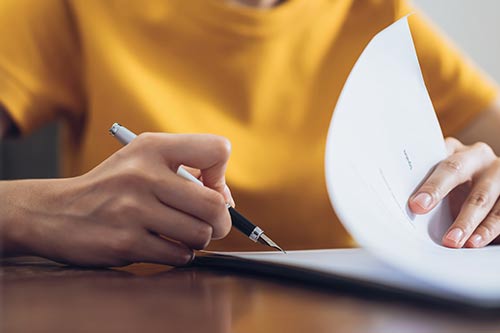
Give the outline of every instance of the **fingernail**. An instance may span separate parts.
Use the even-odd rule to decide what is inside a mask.
[[[195,257],[195,251],[191,251],[191,256],[189,260],[186,264],[187,265],[189,265],[194,261]]]
[[[230,190],[228,186],[226,184],[225,186],[224,190],[225,196],[227,201],[228,200],[230,205],[233,207],[235,206],[235,203]]]
[[[420,192],[422,193],[418,193],[414,198],[413,201],[417,204],[422,208],[426,209],[430,207],[432,202],[432,196],[429,194],[425,192]]]
[[[480,247],[483,240],[483,237],[479,234],[474,234],[469,240],[469,241],[473,246],[474,247]]]
[[[460,243],[464,233],[463,232],[460,228],[454,228],[448,232],[445,238],[457,244]]]

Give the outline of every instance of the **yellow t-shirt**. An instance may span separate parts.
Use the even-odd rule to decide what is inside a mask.
[[[325,139],[332,112],[347,75],[366,44],[376,33],[412,10],[403,0],[290,0],[272,9],[262,10],[240,7],[221,0],[150,0],[146,1],[96,0],[1,0],[0,5],[0,100],[24,134],[55,117],[63,117],[72,133],[64,136],[64,172],[66,176],[83,174],[121,147],[107,132],[112,123],[119,122],[136,132],[150,131],[215,133],[230,138],[233,149],[226,176],[239,210],[260,225],[270,236],[287,249],[349,246],[350,239],[334,215],[326,191],[323,166]],[[496,89],[441,36],[421,15],[417,14],[409,20],[426,83],[446,135],[454,134],[494,100]],[[212,248],[250,249],[255,247],[235,231],[227,239],[213,243]]]

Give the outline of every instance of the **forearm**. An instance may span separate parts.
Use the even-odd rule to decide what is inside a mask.
[[[149,133],[140,135],[129,144],[84,175],[71,178],[35,180],[0,181],[0,233],[3,256],[34,255],[45,257],[59,262],[85,266],[120,266],[136,262],[150,262],[174,265],[184,265],[193,259],[193,249],[204,249],[211,239],[221,238],[230,231],[231,221],[226,205],[225,190],[224,173],[229,155],[229,144],[226,139],[212,135],[173,135],[162,133]],[[205,187],[187,183],[175,173],[180,164],[191,166],[200,171]]]
[[[25,219],[21,217],[21,210],[19,209],[17,200],[19,191],[22,191],[22,187],[16,187],[21,181],[0,181],[0,205],[1,209],[0,220],[0,256],[11,256],[26,255],[30,254],[25,245],[23,239],[25,239]],[[0,140],[9,136],[12,132],[13,124],[10,117],[0,102]]]
[[[79,178],[61,178],[59,179],[33,179],[6,181],[0,181],[0,205],[1,209],[0,220],[0,237],[1,255],[6,257],[11,256],[30,255],[41,256],[57,260],[59,250],[58,241],[71,235],[59,229],[58,224],[63,219],[69,215],[66,210],[75,199],[74,192],[81,187],[74,181]],[[73,221],[75,224],[79,217],[75,216]]]
[[[465,144],[472,144],[480,141],[486,143],[492,147],[497,155],[500,155],[500,96],[493,105],[479,115],[473,122],[457,135],[457,138]]]
[[[29,210],[25,206],[20,197],[24,196],[23,191],[24,187],[23,184],[30,181],[0,181],[0,207],[2,207],[2,213],[0,216],[0,243],[2,256],[10,256],[29,255],[33,254],[27,245],[27,242],[31,237],[27,228],[27,223],[35,221],[30,216]]]

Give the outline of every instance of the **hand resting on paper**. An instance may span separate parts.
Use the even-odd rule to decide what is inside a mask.
[[[409,200],[409,206],[415,214],[425,214],[432,210],[444,197],[449,196],[454,222],[445,234],[442,240],[442,245],[453,248],[472,247],[484,247],[499,237],[500,229],[500,158],[496,156],[492,148],[486,144],[481,142],[471,145],[465,145],[454,138],[446,138],[445,142],[449,155],[445,160],[438,164],[431,174]]]

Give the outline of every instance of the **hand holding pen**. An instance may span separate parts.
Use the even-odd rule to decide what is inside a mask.
[[[147,262],[174,265],[188,264],[194,257],[193,249],[204,249],[211,240],[224,237],[230,230],[232,223],[251,239],[269,245],[273,245],[263,232],[225,203],[233,201],[225,184],[224,175],[229,154],[229,145],[226,139],[213,135],[201,135],[150,133],[140,135],[131,142],[86,173],[76,177],[53,179],[36,179],[2,182],[0,190],[2,201],[9,209],[5,210],[1,220],[3,254],[7,256],[41,256],[64,264],[97,267],[122,266],[137,262]],[[190,165],[199,172],[204,186],[195,178],[188,180],[178,174],[179,165]]]
[[[284,253],[286,252],[267,236],[262,229],[252,223],[232,207],[230,203],[234,205],[234,201],[231,196],[229,189],[225,184],[223,173],[222,178],[218,179],[224,181],[224,186],[221,193],[225,196],[226,202],[226,206],[231,217],[232,224],[241,232],[246,235],[249,239],[255,242],[259,242],[265,245],[273,248]],[[117,138],[118,141],[125,145],[129,143],[137,137],[134,133],[117,123],[114,123],[110,129],[110,133]],[[178,164],[176,173],[181,177],[197,185],[211,187],[211,179],[207,179],[202,172],[203,182],[201,181],[186,170],[184,166]],[[229,143],[227,141],[225,146],[229,147]]]
[[[198,250],[206,248],[211,239],[221,239],[229,233],[231,226],[231,220],[225,204],[232,199],[225,186],[224,175],[231,148],[226,139],[212,135],[174,135],[162,133],[147,133],[139,136],[109,159],[113,166],[112,170],[106,171],[115,174],[116,189],[116,197],[112,198],[111,205],[107,208],[103,206],[104,210],[115,210],[113,217],[118,223],[137,224],[137,229],[142,228],[144,232],[138,232],[137,238],[141,238],[129,251],[142,247],[145,258],[139,261],[158,261],[173,265],[181,265],[190,262],[194,255],[192,249]],[[199,186],[177,175],[176,171],[182,163],[200,170],[206,186]]]
[[[148,262],[172,265],[185,265],[193,259],[193,249],[204,249],[211,239],[223,238],[231,229],[231,218],[225,202],[232,200],[225,189],[224,175],[229,154],[229,143],[223,138],[212,135],[195,135],[150,133],[141,135],[88,172],[80,176],[69,178],[14,181],[2,183],[1,192],[9,207],[3,214],[3,250],[9,255],[37,255],[67,264],[86,266],[121,266],[136,262]],[[176,172],[180,164],[189,165],[200,171],[205,186],[201,186],[178,176]]]

